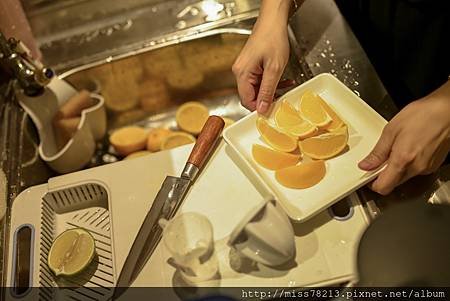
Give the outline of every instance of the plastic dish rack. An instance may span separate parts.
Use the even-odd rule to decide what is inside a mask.
[[[48,192],[48,184],[33,187],[20,194],[13,203],[13,212],[20,212],[20,214],[12,214],[9,257],[7,286],[11,288],[6,292],[7,299],[20,299],[24,297],[36,300],[52,300],[56,299],[79,300],[106,300],[111,298],[115,281],[114,265],[112,253],[112,243],[107,191],[102,185],[95,183],[87,183]],[[96,250],[95,258],[89,267],[78,275],[69,278],[56,277],[49,269],[47,263],[47,255],[54,239],[63,231],[79,227],[84,228],[92,234],[95,240]],[[40,198],[40,202],[36,202],[36,198]],[[31,289],[31,287],[39,287],[39,289]],[[54,289],[56,287],[64,289]]]

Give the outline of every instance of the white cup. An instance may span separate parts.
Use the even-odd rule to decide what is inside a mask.
[[[269,266],[277,266],[285,263],[294,257],[296,251],[295,244],[295,237],[293,228],[288,217],[279,205],[278,206],[271,195],[251,210],[232,232],[229,239],[228,244],[242,255],[262,264]]]

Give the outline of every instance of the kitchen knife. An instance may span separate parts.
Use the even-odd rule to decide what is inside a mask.
[[[118,279],[116,287],[120,288],[129,287],[136,278],[152,254],[160,240],[162,235],[162,230],[158,223],[161,218],[169,219],[173,217],[181,204],[190,186],[195,179],[199,171],[203,166],[211,151],[214,147],[219,137],[224,126],[224,122],[222,118],[217,116],[210,116],[206,122],[194,146],[180,177],[167,176],[162,185],[150,209],[147,214],[130,250]],[[113,299],[119,296],[124,291],[115,289]]]

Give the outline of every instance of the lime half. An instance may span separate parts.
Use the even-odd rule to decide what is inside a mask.
[[[50,249],[48,256],[48,266],[53,271],[56,276],[63,275],[70,276],[79,273],[91,263],[95,253],[95,241],[91,234],[82,228],[76,228],[74,229],[68,230],[59,235],[54,241]]]

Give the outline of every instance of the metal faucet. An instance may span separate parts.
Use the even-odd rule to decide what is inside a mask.
[[[23,90],[24,93],[29,96],[35,96],[39,95],[44,91],[44,87],[48,84],[55,74],[51,68],[46,68],[38,61],[33,59],[27,47],[20,41],[13,38],[6,39],[4,35],[0,32],[0,66],[3,66],[8,74],[14,79],[16,79],[19,85]]]

